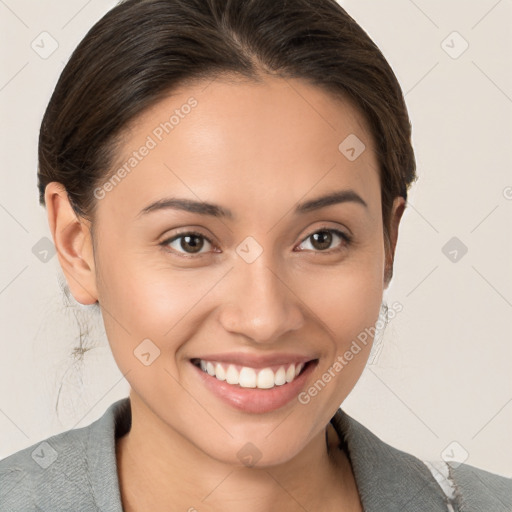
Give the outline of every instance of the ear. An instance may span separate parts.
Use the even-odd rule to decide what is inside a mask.
[[[405,198],[399,196],[394,199],[390,220],[389,246],[386,249],[386,263],[384,281],[384,288],[387,288],[393,275],[393,268],[396,245],[398,239],[399,225],[406,205]]]
[[[77,216],[71,205],[65,188],[61,183],[51,182],[45,188],[45,201],[47,209],[48,221],[58,258],[73,297],[81,304],[87,305],[96,303],[98,299],[95,271],[92,239],[89,222]]]

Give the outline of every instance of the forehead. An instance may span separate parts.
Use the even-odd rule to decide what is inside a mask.
[[[380,201],[379,173],[372,139],[364,118],[348,101],[338,98],[318,87],[297,79],[266,78],[262,83],[216,79],[192,84],[174,91],[134,120],[126,132],[113,170],[118,175],[100,205],[103,209],[116,203],[116,210],[123,209],[123,215],[133,218],[150,202],[169,195],[229,204],[230,209],[253,207],[269,202],[292,203],[335,189],[351,188],[366,196],[368,202]]]

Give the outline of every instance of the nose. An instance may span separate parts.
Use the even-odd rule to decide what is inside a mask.
[[[279,271],[274,270],[268,266],[268,260],[261,255],[257,260],[249,264],[241,260],[231,272],[231,276],[225,284],[229,299],[223,303],[220,315],[220,321],[224,329],[231,333],[242,335],[259,344],[268,344],[280,339],[288,332],[300,329],[304,324],[303,306],[300,300],[293,292]]]

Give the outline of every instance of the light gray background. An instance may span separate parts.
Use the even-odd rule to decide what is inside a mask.
[[[412,119],[419,180],[413,187],[400,232],[394,277],[386,297],[390,305],[397,300],[405,307],[386,328],[381,348],[342,407],[388,443],[428,460],[452,457],[506,476],[512,476],[512,321],[512,152],[512,30],[512,0],[447,1],[407,0],[347,0],[341,3],[382,49],[401,82]],[[0,458],[64,430],[87,425],[104,413],[110,403],[128,394],[129,387],[111,356],[100,318],[85,307],[66,306],[58,280],[62,276],[56,255],[44,262],[32,252],[43,237],[51,238],[45,211],[38,203],[36,183],[37,141],[41,117],[65,62],[87,31],[115,2],[111,0],[0,0],[1,73],[0,77],[1,151],[0,223],[2,246],[0,265],[0,423]],[[84,342],[97,348],[86,353],[83,367],[71,357],[81,331],[90,327]],[[469,249],[454,263],[441,250],[455,236]],[[30,46],[49,52],[51,41],[43,32],[47,31],[59,47],[45,59]],[[58,392],[59,414],[54,410]],[[460,56],[465,41],[470,45]]]

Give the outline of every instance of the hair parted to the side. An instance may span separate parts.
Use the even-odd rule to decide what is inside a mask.
[[[409,186],[416,178],[416,163],[411,141],[411,124],[398,80],[381,52],[366,33],[335,0],[123,0],[92,27],[75,50],[60,76],[43,118],[39,137],[38,176],[39,202],[44,205],[45,186],[54,180],[63,184],[76,214],[94,223],[96,200],[93,190],[107,181],[116,171],[113,165],[124,134],[136,117],[177,88],[198,80],[234,76],[259,81],[269,74],[275,77],[303,79],[351,102],[365,118],[373,137],[379,164],[385,244],[389,248],[390,216],[394,198],[400,195],[406,199]]]

